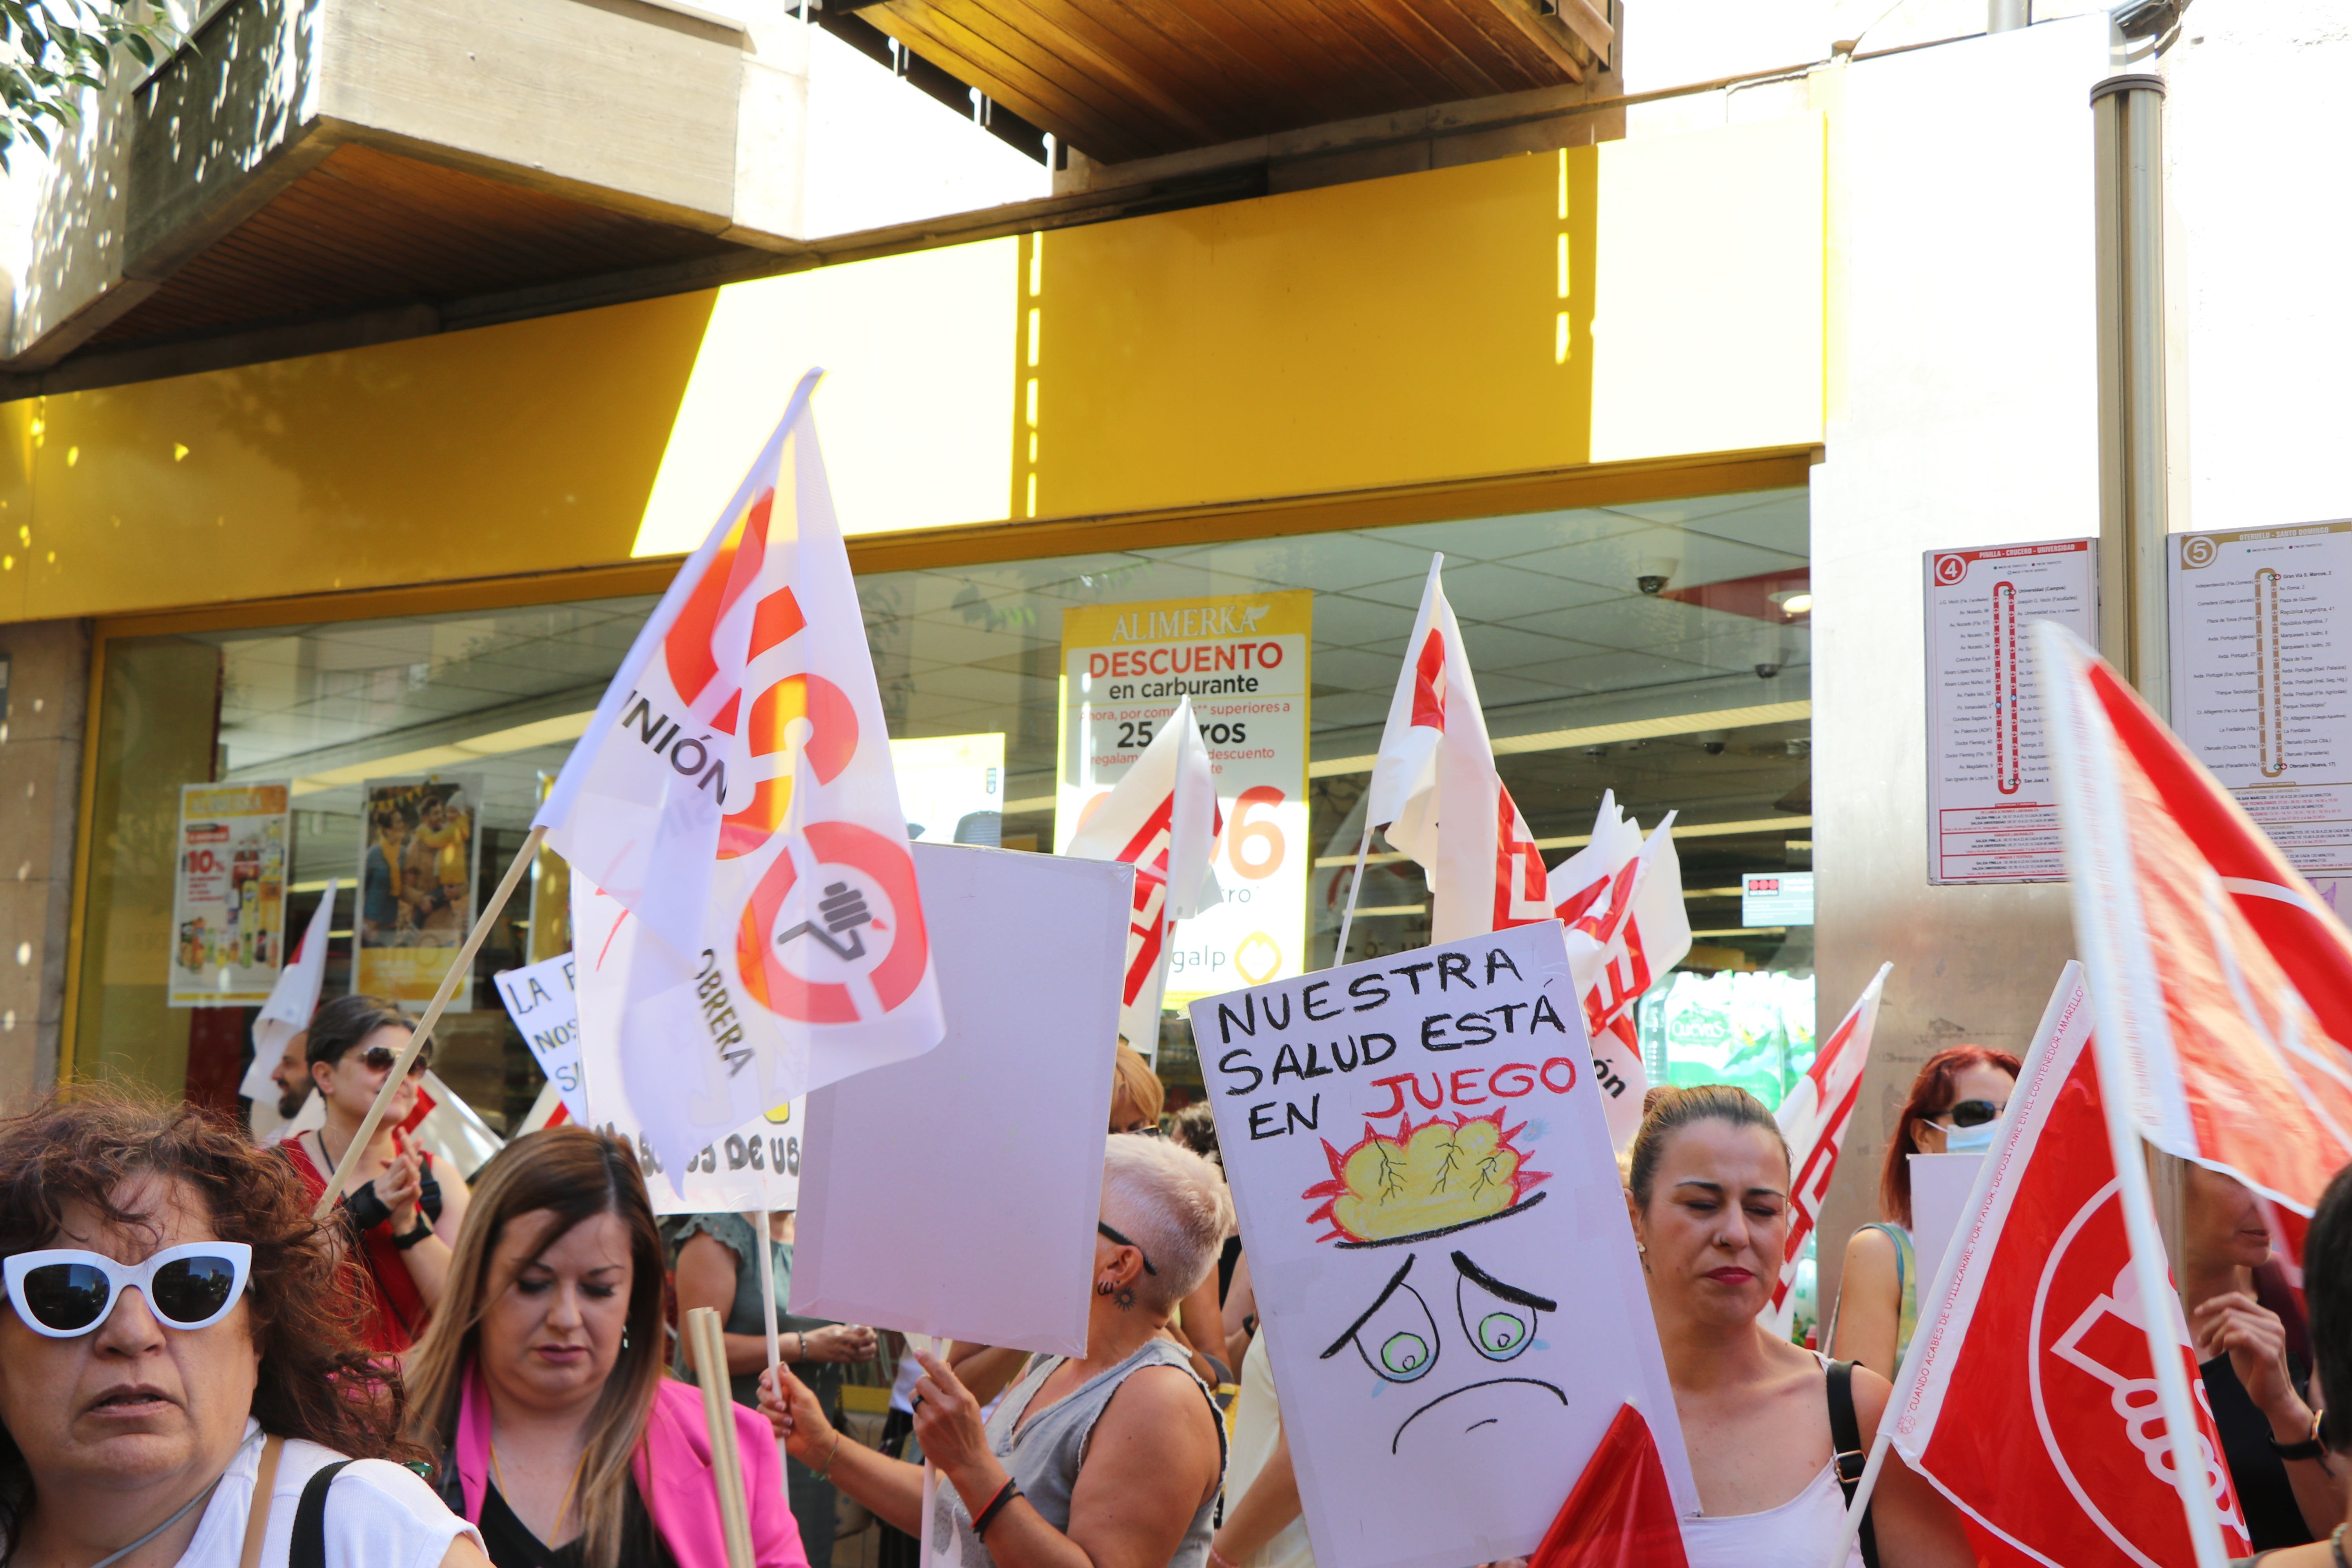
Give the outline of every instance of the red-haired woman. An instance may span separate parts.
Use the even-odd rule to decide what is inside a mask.
[[[1858,1228],[1846,1245],[1838,1310],[1831,1321],[1831,1354],[1895,1377],[1915,1326],[1919,1286],[1912,1228],[1910,1154],[1980,1152],[1990,1148],[2021,1065],[2014,1055],[1979,1046],[1964,1044],[1937,1052],[1920,1068],[1887,1146],[1880,1187],[1882,1220]]]

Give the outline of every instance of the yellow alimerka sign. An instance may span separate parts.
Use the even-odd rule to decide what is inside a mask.
[[[1055,847],[1063,852],[1092,808],[1137,760],[1183,697],[1189,696],[1212,762],[1223,826],[1213,860],[1221,900],[1172,932],[1165,1005],[1303,973],[1307,938],[1306,902],[1312,856],[1307,838],[1307,781],[1312,592],[1291,591],[1090,606],[1065,611]],[[1133,1041],[1150,1056],[1157,1042]]]

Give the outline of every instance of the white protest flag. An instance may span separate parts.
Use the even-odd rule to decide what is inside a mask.
[[[1794,1307],[1793,1291],[1804,1243],[1817,1227],[1846,1130],[1857,1101],[1885,983],[1893,964],[1883,963],[1832,1037],[1819,1045],[1812,1065],[1781,1104],[1776,1117],[1791,1155],[1790,1219],[1783,1261],[1763,1321],[1784,1338],[1790,1331]]]
[[[2169,1152],[2234,1175],[2255,1193],[2307,1216],[2334,1173],[2352,1158],[2352,937],[2253,819],[2105,663],[2053,622],[2032,628],[2076,931],[2105,1038],[2123,1057],[2114,1090],[2141,1136]]]
[[[706,952],[698,967],[680,959],[618,900],[574,875],[570,900],[577,1005],[576,1060],[586,1110],[579,1122],[624,1140],[636,1149],[656,1215],[790,1209],[797,1205],[801,1098],[759,1111],[680,1153],[664,1150],[648,1131],[650,1119],[637,1099],[646,1077],[633,1070],[646,1040],[720,1039],[744,1026],[719,955]]]
[[[1499,777],[1460,629],[1441,586],[1442,555],[1434,555],[1369,785],[1369,820],[1427,872],[1433,897],[1432,942],[1438,943],[1551,918],[1544,864],[1531,832]]]
[[[1591,1037],[1597,1079],[1614,1147],[1626,1149],[1638,1131],[1648,1084],[1639,1040],[1635,1005],[1651,985],[1689,953],[1692,939],[1671,829],[1675,813],[1669,812],[1644,841],[1637,825],[1617,806],[1612,791],[1605,792],[1590,844],[1549,872],[1548,896],[1555,915],[1566,924],[1570,965]]]
[[[278,1113],[279,1090],[269,1074],[280,1062],[290,1038],[307,1029],[319,1002],[330,943],[330,932],[340,881],[331,877],[292,957],[281,970],[251,1029],[255,1056],[239,1087],[239,1094],[251,1101],[250,1126],[257,1142],[268,1143],[284,1132],[289,1121]]]
[[[686,563],[632,647],[536,818],[583,882],[605,891],[627,910],[635,939],[621,973],[601,954],[604,980],[616,984],[621,1075],[649,1145],[677,1163],[808,1089],[931,1049],[945,1028],[863,620],[809,410],[812,371],[705,542]]]
[[[2210,1411],[2187,1400],[2197,1365],[2177,1295],[2168,1285],[2137,1139],[2120,1172],[2093,1037],[2093,1013],[2081,963],[2067,963],[2024,1060],[1998,1140],[1982,1163],[1958,1229],[1934,1279],[1920,1281],[1918,1323],[1879,1428],[1878,1449],[1890,1447],[1964,1511],[1981,1560],[2010,1561],[2003,1545],[2035,1562],[2077,1568],[2206,1563],[2250,1550]],[[2191,1413],[2187,1484],[2182,1484],[2164,1413],[2168,1378]],[[1858,1503],[1865,1503],[1884,1456],[1874,1451]]]
[[[1156,1063],[1172,926],[1216,901],[1213,858],[1223,819],[1215,790],[1214,771],[1187,694],[1136,761],[1106,795],[1094,803],[1064,853],[1076,858],[1128,862],[1137,868],[1129,923],[1119,1035]]]

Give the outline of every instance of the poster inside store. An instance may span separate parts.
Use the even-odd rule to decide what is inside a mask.
[[[353,925],[352,991],[422,1005],[430,1002],[471,925],[479,852],[478,810],[483,789],[479,774],[433,774],[421,777],[369,781],[363,784],[357,910]],[[452,1012],[471,1010],[471,976],[462,979],[447,1006]]]
[[[1313,858],[1307,797],[1312,592],[1291,591],[1087,606],[1065,612],[1055,849],[1063,852],[1088,814],[1137,761],[1183,696],[1190,696],[1212,763],[1223,825],[1213,861],[1220,900],[1175,929],[1164,1004],[1176,1008],[1195,998],[1303,973],[1307,945],[1307,893]]]
[[[268,999],[285,955],[286,893],[290,831],[288,784],[189,784],[181,789],[173,887],[173,945],[169,968],[168,1000],[170,1006],[259,1005]]]

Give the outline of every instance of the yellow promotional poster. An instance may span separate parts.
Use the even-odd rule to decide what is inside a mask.
[[[476,813],[482,788],[479,776],[435,774],[418,778],[369,781],[363,784],[358,910],[353,931],[353,992],[423,1005],[430,1002],[471,925],[479,850]],[[447,1006],[449,1011],[471,1010],[471,976],[462,980]]]
[[[289,841],[289,784],[192,784],[181,788],[168,1003],[173,1007],[259,1005],[268,1000],[284,956],[286,870]]]
[[[1173,931],[1164,1005],[1175,1009],[1194,998],[1300,974],[1306,959],[1307,881],[1313,856],[1306,837],[1312,592],[1292,591],[1091,606],[1064,612],[1055,848],[1064,852],[1088,811],[1137,761],[1181,698],[1189,695],[1213,765],[1223,825],[1213,859],[1220,900]]]

